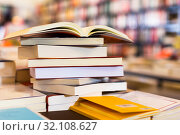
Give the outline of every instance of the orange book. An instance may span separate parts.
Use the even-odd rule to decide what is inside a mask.
[[[149,117],[159,112],[157,109],[139,104],[126,100],[117,97],[111,96],[101,96],[97,97],[82,97],[72,106],[69,108],[72,110],[83,115],[92,119],[99,120],[113,120],[132,119],[137,119]]]

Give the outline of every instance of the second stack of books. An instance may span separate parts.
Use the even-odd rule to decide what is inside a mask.
[[[119,77],[124,76],[124,74],[121,57],[107,57],[107,48],[104,44],[104,38],[21,38],[21,47],[19,47],[19,53],[18,51],[19,58],[28,59],[28,66],[30,69],[30,75],[34,78],[31,78],[31,83],[33,83],[33,88],[37,90],[46,92],[57,93],[72,96],[101,96],[102,92],[106,92],[127,90],[127,86],[126,82],[122,81],[118,82],[112,82],[108,78],[104,83],[103,78],[115,77]],[[53,103],[57,105],[62,103]]]

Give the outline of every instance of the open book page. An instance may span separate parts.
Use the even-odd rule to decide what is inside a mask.
[[[82,29],[81,31],[82,28],[74,23],[68,22],[57,22],[59,23],[55,23],[44,25],[33,27],[25,34],[31,34],[37,32],[52,30],[64,30],[62,29],[67,30],[73,31],[80,34],[79,35],[83,34],[82,33]]]
[[[161,110],[159,111],[163,111],[175,108],[176,107],[180,106],[180,100],[175,99],[161,96],[156,95],[148,93],[137,91],[132,91],[134,92],[130,92],[126,94],[120,95],[119,96],[121,98],[137,103],[147,106],[148,106]],[[119,95],[115,95],[117,96]]]
[[[128,36],[122,33],[121,32],[107,26],[99,25],[94,25],[96,26],[91,26],[82,28],[83,32],[84,33],[88,34],[86,35],[87,37],[93,35],[94,34],[103,33],[107,33],[111,34],[116,35],[130,41],[132,41]]]
[[[39,33],[51,32],[60,31],[65,31],[73,33],[75,33],[75,34],[80,36],[83,35],[82,28],[74,23],[68,22],[57,22],[59,23],[55,23],[43,25],[33,27],[19,31],[8,34],[4,39],[5,39],[21,36],[34,34]]]
[[[104,38],[105,39],[105,43],[112,43],[133,42],[128,36],[114,29],[107,26],[99,25],[91,26],[83,28],[82,28],[76,24],[71,22],[57,22],[59,23],[55,23],[37,26],[19,31],[8,34],[4,39],[14,38],[15,37],[22,37],[20,36],[27,37],[63,37],[63,36],[67,37],[71,36],[76,37],[87,37],[94,36],[99,37],[99,36]]]

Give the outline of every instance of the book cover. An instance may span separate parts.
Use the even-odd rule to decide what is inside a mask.
[[[12,108],[4,109],[0,110],[0,120],[43,120],[48,119],[43,116],[30,110],[30,109],[24,107],[22,108]]]
[[[112,120],[131,119],[138,119],[142,117],[145,117],[153,115],[158,112],[157,109],[139,104],[126,100],[112,96],[103,96],[99,97],[81,97],[75,104],[69,108],[74,111],[92,119],[107,120]]]

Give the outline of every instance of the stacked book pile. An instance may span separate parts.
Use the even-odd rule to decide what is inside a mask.
[[[77,25],[73,23],[65,22],[57,23],[34,27],[10,34],[3,39],[7,39],[17,37],[21,37],[21,46],[18,50],[18,57],[22,59],[28,59],[28,67],[30,68],[31,82],[33,84],[33,88],[42,92],[53,93],[53,95],[47,96],[48,109],[49,111],[62,110],[66,110],[77,100],[79,96],[101,96],[103,92],[121,91],[127,89],[127,85],[125,81],[112,82],[108,77],[120,77],[124,76],[124,74],[121,57],[115,57],[113,58],[107,57],[107,46],[104,45],[107,43],[118,43],[116,42],[125,43],[130,43],[132,42],[127,36],[120,32],[116,30],[106,26],[93,26],[81,28]]]
[[[104,38],[22,38],[21,43],[22,47],[19,47],[19,58],[29,59],[28,62],[28,66],[30,69],[30,73],[33,78],[31,79],[31,83],[33,83],[33,88],[40,91],[47,92],[63,94],[59,98],[68,97],[61,101],[56,101],[52,103],[50,98],[58,98],[50,95],[48,99],[48,110],[51,111],[68,109],[77,99],[77,96],[101,96],[103,92],[108,91],[121,91],[127,89],[127,85],[125,81],[117,82],[111,82],[111,79],[102,79],[105,77],[117,77],[124,76],[122,62],[122,57],[111,58],[107,57],[107,48],[104,44]]]

